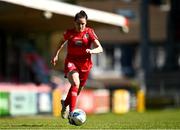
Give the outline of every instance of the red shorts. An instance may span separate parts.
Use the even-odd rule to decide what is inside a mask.
[[[84,59],[75,59],[77,60],[66,58],[65,61],[64,71],[66,78],[67,76],[67,74],[72,71],[74,70],[78,72],[79,74],[80,82],[80,86],[84,86],[88,78],[89,73],[92,67],[92,62],[90,58]]]

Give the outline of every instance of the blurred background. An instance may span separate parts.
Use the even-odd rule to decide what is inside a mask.
[[[0,0],[0,116],[13,115],[53,114],[55,116],[60,116],[60,99],[65,97],[70,86],[67,80],[63,78],[64,59],[66,54],[65,48],[59,56],[59,62],[55,68],[49,63],[65,30],[73,26],[73,16],[82,9],[85,11],[91,9],[98,14],[93,14],[94,20],[90,10],[88,13],[90,19],[87,24],[94,29],[104,49],[104,53],[92,56],[94,66],[91,72],[85,89],[80,96],[78,103],[78,107],[83,109],[88,113],[103,113],[107,112],[124,113],[131,111],[143,112],[147,109],[180,108],[180,14],[180,4],[179,0],[38,0],[38,2],[26,0]],[[98,19],[98,15],[100,16],[104,11],[110,14],[123,17],[122,21],[118,21],[121,25],[103,22],[111,18],[105,16],[101,23]],[[72,6],[72,10],[66,11],[69,5]],[[65,3],[67,6],[62,6],[58,9],[56,5],[64,5]],[[129,31],[122,30],[128,26]],[[122,23],[123,19],[129,22]]]

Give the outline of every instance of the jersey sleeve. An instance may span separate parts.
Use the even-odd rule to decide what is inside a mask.
[[[66,30],[63,34],[64,39],[65,41],[68,40],[70,35],[69,30]]]
[[[93,29],[89,29],[89,34],[91,41],[93,41],[97,39],[98,39],[98,38]]]

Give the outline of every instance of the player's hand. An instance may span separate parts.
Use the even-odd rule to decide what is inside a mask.
[[[58,60],[58,57],[56,55],[51,61],[51,63],[55,66]]]
[[[86,52],[90,54],[92,54],[92,50],[90,49],[86,49]]]

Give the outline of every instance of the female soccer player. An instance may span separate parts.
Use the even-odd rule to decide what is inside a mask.
[[[101,45],[97,37],[92,28],[86,27],[88,17],[86,13],[82,10],[76,14],[74,18],[74,22],[75,28],[68,30],[64,33],[64,37],[59,44],[59,48],[57,50],[55,55],[52,60],[53,65],[57,65],[56,64],[58,60],[58,55],[61,50],[66,43],[67,43],[67,56],[66,56],[64,69],[65,77],[67,77],[71,85],[69,91],[65,100],[61,100],[62,107],[61,114],[62,118],[67,118],[67,114],[66,109],[69,104],[70,115],[74,109],[75,109],[77,97],[81,91],[85,84],[88,77],[88,75],[92,66],[91,55],[92,54],[103,52],[102,46]]]

